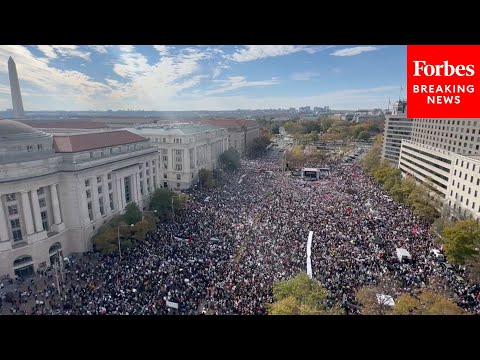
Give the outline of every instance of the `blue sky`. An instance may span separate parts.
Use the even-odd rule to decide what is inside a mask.
[[[329,106],[333,109],[386,108],[389,102],[405,96],[404,90],[400,95],[400,86],[405,90],[406,72],[406,46],[350,45],[346,46],[318,45],[225,45],[221,46],[129,45],[0,45],[0,110],[12,108],[7,68],[8,57],[12,56],[17,65],[25,110],[120,110],[124,109],[170,111],[193,110],[221,110],[283,108],[306,106]]]

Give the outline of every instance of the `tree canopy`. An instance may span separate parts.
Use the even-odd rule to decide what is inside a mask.
[[[150,210],[157,210],[157,215],[162,218],[171,218],[174,210],[183,208],[188,200],[188,196],[180,192],[174,192],[164,188],[160,188],[155,190],[152,196],[150,203]]]
[[[300,273],[289,280],[283,280],[275,282],[273,288],[274,303],[269,306],[269,314],[274,315],[310,315],[333,314],[338,313],[338,308],[330,309],[326,309],[325,302],[327,296],[327,292],[323,286],[315,279],[310,279],[306,273]]]
[[[430,290],[424,290],[417,298],[409,294],[403,294],[397,298],[392,313],[396,315],[460,315],[466,313],[459,306],[445,296],[437,292]]]
[[[219,158],[220,161],[223,165],[225,170],[230,171],[234,171],[240,168],[241,166],[240,160],[240,156],[238,152],[235,148],[229,148],[229,149],[222,153]]]
[[[134,224],[141,220],[142,216],[142,212],[139,208],[137,204],[134,202],[130,202],[125,208],[125,212],[123,216],[123,219],[125,223],[130,224]]]
[[[211,188],[215,186],[214,176],[212,171],[207,169],[201,169],[198,174],[200,186],[207,188]]]
[[[463,221],[458,221],[449,226],[445,226],[442,232],[443,234],[444,248],[448,261],[455,263],[464,264],[466,261],[478,256],[480,245],[480,225],[473,220],[461,220]]]

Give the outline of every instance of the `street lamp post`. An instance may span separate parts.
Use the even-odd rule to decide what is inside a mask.
[[[120,235],[120,228],[123,227],[134,227],[134,224],[129,224],[131,225],[119,225],[117,229],[117,235],[118,245],[120,261],[122,258],[121,250]]]

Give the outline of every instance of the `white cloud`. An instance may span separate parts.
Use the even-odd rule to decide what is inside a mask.
[[[168,50],[166,45],[153,45],[154,48],[158,51],[161,56],[164,56],[168,54]]]
[[[52,59],[57,58],[57,55],[55,51],[52,46],[48,45],[37,45],[36,47],[41,51],[42,51],[47,58]]]
[[[221,68],[217,66],[218,67],[216,67],[213,69],[212,78],[214,78],[214,79],[218,77],[221,73],[222,69]]]
[[[295,72],[290,75],[290,79],[298,81],[305,81],[310,80],[315,77],[319,75],[318,74],[313,72]]]
[[[119,47],[120,51],[129,53],[134,51],[135,49],[136,48],[132,45],[119,45]]]
[[[206,109],[211,110],[232,110],[240,108],[281,108],[296,107],[308,105],[319,106],[329,105],[332,109],[347,109],[385,107],[389,99],[398,96],[398,86],[348,90],[322,93],[310,96],[232,96],[229,92],[240,88],[273,86],[279,82],[278,78],[250,81],[244,76],[232,76],[219,80],[222,69],[228,68],[217,53],[213,63],[208,61],[216,52],[212,49],[192,47],[187,51],[170,51],[165,56],[148,58],[136,50],[141,47],[125,46],[115,47],[108,58],[114,74],[100,81],[94,79],[81,71],[55,68],[51,63],[52,56],[64,57],[77,51],[97,51],[92,48],[61,48],[53,46],[41,50],[43,58],[34,56],[28,46],[0,46],[0,109],[11,108],[11,102],[7,71],[7,57],[12,56],[16,63],[26,110],[83,110],[96,109],[101,110],[134,108],[139,109],[173,111]],[[210,81],[210,88],[197,86],[204,81]],[[212,80],[213,75],[218,73],[217,77]],[[304,78],[309,74],[302,74]]]
[[[112,46],[110,45],[89,45],[88,47],[95,51],[96,52],[102,54],[106,54],[108,51],[108,47]]]
[[[347,48],[339,50],[338,50],[330,54],[330,55],[337,56],[353,56],[358,55],[364,52],[366,52],[378,50],[378,48],[374,46],[359,46],[355,47]]]
[[[272,78],[271,80],[255,81],[246,81],[245,77],[241,76],[233,76],[225,80],[214,80],[214,82],[220,85],[218,88],[211,90],[205,91],[205,94],[208,95],[221,93],[246,87],[267,86],[278,84],[277,78]]]
[[[299,52],[306,52],[310,54],[320,51],[325,50],[333,46],[320,46],[310,47],[302,45],[247,45],[242,48],[238,50],[229,57],[231,59],[238,62],[243,62],[266,58],[270,57],[281,56]]]
[[[63,57],[78,57],[90,61],[90,53],[81,50],[78,46],[74,45],[37,45],[37,48],[44,53],[45,57],[46,55],[48,59],[56,59],[59,55]]]

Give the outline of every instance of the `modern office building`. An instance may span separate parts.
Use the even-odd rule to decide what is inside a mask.
[[[382,154],[382,160],[388,160],[393,165],[397,166],[400,154],[401,142],[403,139],[410,140],[412,131],[412,120],[407,118],[406,117],[406,101],[397,101],[394,105],[392,114],[386,116],[384,131]]]
[[[480,201],[477,197],[480,187],[480,164],[479,160],[480,150],[480,119],[451,119],[412,119],[413,126],[410,140],[402,140],[399,163],[399,167],[403,174],[409,174],[415,177],[417,181],[422,182],[430,181],[435,192],[439,195],[445,206],[449,207],[456,218],[467,217],[471,216],[477,219],[480,217],[479,207]]]
[[[162,187],[173,189],[184,189],[189,188],[194,184],[198,182],[198,172],[202,169],[215,170],[219,165],[218,161],[220,156],[228,147],[229,135],[227,129],[218,126],[184,123],[175,123],[168,125],[145,125],[125,129],[131,132],[148,138],[152,144],[158,148],[160,165],[159,170],[159,181]]]

